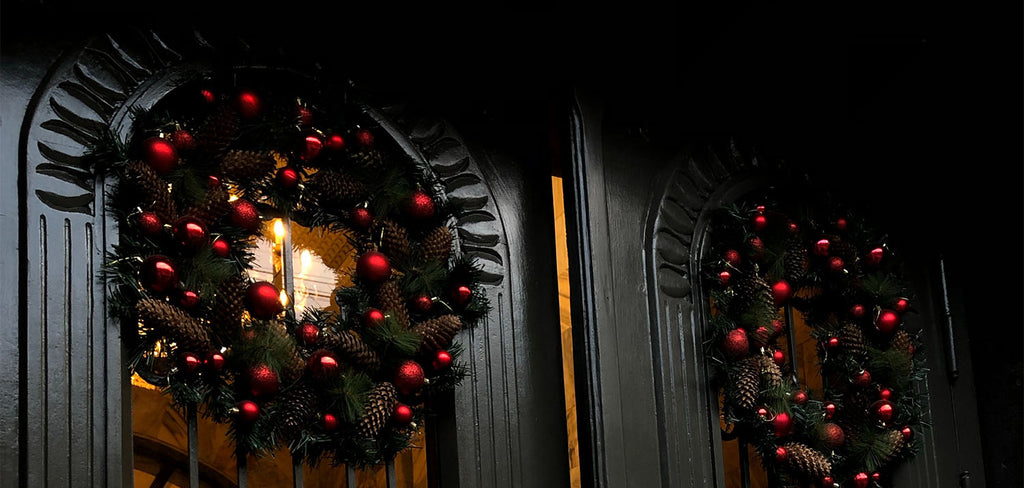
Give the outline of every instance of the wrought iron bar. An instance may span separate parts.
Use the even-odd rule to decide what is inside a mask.
[[[791,370],[792,379],[795,384],[799,385],[797,361],[795,329],[794,325],[793,306],[788,304],[784,306],[785,321],[785,325],[787,333],[787,343],[789,351],[789,362]]]
[[[956,381],[959,376],[954,330],[945,268],[944,259],[939,257],[940,279],[942,288],[943,310],[946,324],[946,337],[947,371],[951,383]]]
[[[354,468],[347,464],[345,468],[346,472],[346,488],[357,488],[357,483],[356,472]]]
[[[236,449],[237,480],[237,484],[238,488],[247,488],[247,453]]]
[[[293,454],[292,456],[293,478],[293,488],[303,488],[303,469],[304,465],[302,456],[297,456]]]
[[[738,438],[738,457],[740,465],[741,485],[742,488],[750,488],[751,484],[750,473],[750,465],[748,455],[748,445],[743,435]]]
[[[397,488],[397,477],[395,471],[395,467],[393,462],[388,462],[385,467],[386,479],[386,484],[387,488]]]
[[[283,285],[288,298],[288,305],[286,308],[286,312],[290,318],[294,318],[295,314],[294,309],[294,275],[292,245],[291,221],[289,217],[284,217],[282,220],[284,231],[281,248],[282,268]]]
[[[197,406],[195,403],[189,403],[186,408],[188,464],[188,488],[199,488],[199,464]]]

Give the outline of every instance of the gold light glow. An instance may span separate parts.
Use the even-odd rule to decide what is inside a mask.
[[[279,299],[283,306],[287,306],[289,301],[287,293],[285,290],[281,290]]]
[[[230,194],[228,200],[229,202],[233,202],[237,200],[238,200],[239,197],[238,196],[234,194]]]
[[[300,254],[300,275],[305,275],[309,270],[311,266],[312,262],[312,258],[311,254],[309,250],[303,250]]]
[[[281,243],[285,234],[285,231],[283,223],[281,219],[274,219],[273,229],[276,241],[279,245]]]

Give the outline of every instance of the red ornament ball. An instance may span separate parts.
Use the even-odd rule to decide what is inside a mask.
[[[173,264],[168,257],[161,255],[154,255],[145,259],[140,268],[140,280],[144,288],[155,293],[167,293],[177,288],[178,284],[178,279],[177,272]]]
[[[905,426],[900,430],[901,436],[902,436],[904,440],[910,440],[913,436],[913,431],[909,426]]]
[[[269,319],[275,316],[283,310],[283,306],[280,299],[280,292],[272,283],[265,281],[260,281],[249,285],[246,294],[246,306],[252,316],[261,319]]]
[[[789,232],[794,235],[798,233],[799,231],[799,226],[794,222],[790,222],[788,226]]]
[[[350,220],[354,227],[361,230],[365,230],[369,228],[373,221],[373,216],[367,208],[363,207],[356,207],[350,214]]]
[[[822,478],[822,484],[827,487],[831,488],[834,484],[834,479],[830,476],[826,476]]]
[[[728,286],[731,281],[731,272],[724,270],[719,273],[719,282],[724,286]]]
[[[421,366],[418,362],[411,360],[406,360],[401,363],[396,371],[393,383],[402,394],[409,394],[414,392],[421,388],[425,382],[425,377],[424,372]]]
[[[759,417],[763,418],[767,418],[768,416],[768,411],[766,408],[760,407],[762,408],[758,408],[757,412],[756,412]]]
[[[188,374],[195,373],[200,368],[202,363],[200,359],[194,354],[190,353],[183,353],[181,362],[183,371]]]
[[[213,92],[207,89],[200,90],[200,98],[207,103],[212,103],[216,101],[216,97]]]
[[[296,116],[298,121],[300,125],[308,125],[312,124],[313,120],[313,113],[307,106],[299,104],[296,109]]]
[[[319,339],[320,329],[317,325],[309,322],[305,322],[299,325],[296,335],[301,342],[302,343],[307,346],[312,346],[316,344]]]
[[[754,230],[759,232],[763,230],[767,227],[768,223],[767,219],[763,214],[759,214],[754,216],[753,220],[753,224]]]
[[[773,360],[776,364],[781,366],[785,361],[784,353],[780,350],[775,350],[773,353]]]
[[[453,360],[449,352],[442,350],[436,353],[434,358],[432,362],[432,366],[436,371],[440,371],[445,369],[450,366]]]
[[[785,321],[778,319],[774,319],[772,323],[772,331],[770,337],[773,339],[778,338],[783,332],[785,328]]]
[[[759,261],[764,255],[764,243],[760,237],[752,237],[748,242],[750,250],[751,255],[751,259],[755,261]]]
[[[829,251],[830,243],[829,239],[822,238],[815,242],[813,249],[814,254],[821,256],[827,256]]]
[[[382,253],[378,251],[369,251],[360,256],[357,262],[356,272],[359,277],[372,283],[380,283],[390,277],[392,271],[387,257]]]
[[[222,239],[216,239],[212,244],[212,249],[214,254],[219,257],[223,258],[227,258],[230,253],[230,244],[226,240]]]
[[[339,134],[335,133],[328,136],[325,144],[328,149],[332,151],[339,151],[345,148],[345,141],[343,137]]]
[[[219,352],[213,351],[205,358],[204,363],[208,369],[214,372],[220,372],[223,368],[225,364],[226,360],[223,354]]]
[[[829,267],[830,271],[835,272],[840,272],[844,270],[845,263],[841,257],[834,256],[829,259]]]
[[[340,365],[337,359],[332,352],[326,350],[322,350],[313,354],[308,361],[308,368],[315,378],[321,379],[326,378],[339,371]]]
[[[255,402],[248,400],[243,400],[237,406],[239,419],[247,423],[253,423],[259,416],[260,412],[260,408]]]
[[[180,245],[186,248],[194,249],[206,243],[209,237],[207,228],[205,224],[199,220],[191,216],[187,216],[178,219],[172,226],[175,237]]]
[[[230,222],[235,226],[251,232],[257,232],[262,222],[261,217],[257,208],[252,202],[244,199],[239,199],[232,202],[232,207],[230,215]]]
[[[866,260],[867,263],[872,266],[876,266],[880,264],[884,256],[884,249],[881,247],[876,247],[869,251]]]
[[[163,224],[159,216],[154,212],[146,211],[139,214],[136,218],[136,223],[143,234],[152,237],[159,235],[163,229]]]
[[[783,463],[788,459],[788,452],[785,448],[780,446],[776,450],[775,456],[776,462]]]
[[[737,267],[741,264],[741,255],[736,249],[730,249],[725,252],[723,256],[726,262],[732,266]]]
[[[267,365],[262,364],[249,368],[247,374],[249,388],[252,395],[257,397],[273,395],[277,393],[279,386],[279,381],[277,373]]]
[[[408,216],[414,219],[421,220],[432,218],[435,213],[435,206],[432,196],[421,190],[416,190],[409,198],[406,204],[406,212]]]
[[[854,384],[861,387],[866,387],[870,385],[872,380],[871,374],[866,370],[861,370],[860,372],[854,375],[853,380]]]
[[[413,298],[411,302],[411,305],[414,311],[421,313],[427,313],[432,309],[433,305],[433,300],[429,297],[425,295],[420,295]]]
[[[322,140],[317,135],[306,135],[303,141],[303,144],[299,152],[299,157],[303,160],[309,161],[317,157],[322,151],[324,144]]]
[[[177,167],[179,160],[178,154],[174,145],[170,142],[158,136],[153,136],[143,140],[142,153],[142,160],[160,174],[165,174]]]
[[[184,129],[178,129],[171,134],[170,139],[175,148],[180,151],[187,151],[195,148],[196,144],[194,138],[190,132]]]
[[[892,390],[888,388],[882,388],[879,392],[879,399],[882,400],[890,400],[892,396]]]
[[[752,339],[754,345],[758,347],[762,347],[766,345],[770,341],[771,331],[767,327],[763,326],[758,326],[752,334],[749,335],[750,339]]]
[[[374,136],[369,130],[365,129],[358,129],[355,134],[356,140],[361,146],[365,147],[369,147],[373,145],[374,140]]]
[[[410,423],[414,417],[412,408],[407,405],[403,404],[398,404],[395,408],[392,417],[397,424],[404,425]]]
[[[876,472],[875,472],[871,474],[871,479],[876,482],[878,482],[880,479],[881,478],[880,473]]]
[[[870,480],[868,474],[861,472],[856,474],[853,478],[854,486],[857,488],[867,488],[869,484]]]
[[[337,417],[330,413],[324,413],[322,420],[322,425],[324,430],[328,432],[333,432],[337,428],[339,423]]]
[[[826,444],[833,449],[837,449],[843,446],[845,442],[845,433],[839,425],[830,422],[824,424],[822,428],[822,437]]]
[[[887,400],[878,400],[871,405],[870,410],[873,416],[882,423],[887,423],[892,420],[895,413],[895,407],[893,403]]]
[[[370,308],[363,313],[363,322],[364,326],[369,328],[378,327],[384,324],[386,319],[385,315],[379,310],[374,308]]]
[[[837,408],[835,404],[830,402],[831,403],[827,403],[824,407],[826,414],[826,418],[832,418],[836,412]]]
[[[722,345],[723,352],[732,359],[739,359],[746,356],[749,352],[749,340],[746,331],[741,328],[736,328],[728,332],[724,338]]]
[[[791,285],[785,280],[779,280],[773,284],[771,288],[774,300],[775,306],[782,306],[792,297],[793,293]]]
[[[772,421],[773,429],[776,437],[783,437],[791,433],[793,425],[789,414],[783,412],[779,412]]]
[[[863,317],[866,313],[865,307],[861,304],[856,304],[851,307],[850,312],[851,316],[858,319]]]
[[[460,306],[464,306],[468,304],[472,297],[473,292],[469,287],[464,285],[460,285],[455,288],[452,293],[452,298],[455,305]]]
[[[282,188],[289,190],[296,188],[300,180],[299,172],[295,168],[288,166],[280,168],[276,175],[276,183]]]
[[[894,333],[900,324],[900,318],[899,314],[892,310],[885,309],[885,310],[880,311],[875,321],[876,328],[883,334],[888,335]]]
[[[253,91],[242,91],[237,96],[235,101],[236,107],[242,117],[247,118],[252,118],[258,116],[262,109],[262,103],[258,96]]]
[[[209,188],[216,188],[220,186],[221,182],[220,178],[214,175],[209,175],[207,179],[207,184]]]
[[[800,405],[804,405],[807,403],[808,399],[807,393],[801,390],[794,393],[793,399],[794,403]]]
[[[196,292],[189,290],[184,290],[179,298],[179,303],[181,307],[187,310],[191,310],[198,304],[200,300],[199,296]]]
[[[893,310],[898,313],[901,314],[905,313],[909,308],[909,301],[904,298],[899,298],[893,305]]]
[[[841,231],[846,230],[848,226],[848,221],[844,218],[838,218],[835,223],[836,229]]]
[[[839,347],[840,343],[839,339],[836,337],[830,337],[827,342],[826,344],[829,349],[835,349]]]

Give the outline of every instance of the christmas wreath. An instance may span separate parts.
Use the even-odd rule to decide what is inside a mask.
[[[893,469],[916,453],[924,420],[924,398],[916,386],[926,372],[920,357],[920,340],[904,328],[904,315],[912,312],[910,291],[901,275],[902,262],[882,236],[851,211],[792,202],[769,191],[741,203],[730,204],[713,212],[709,224],[712,247],[703,268],[711,300],[709,351],[713,383],[720,394],[723,429],[731,436],[741,436],[756,449],[768,476],[779,486],[884,486],[890,483]],[[788,325],[787,319],[799,316],[810,329],[820,375],[821,392],[800,384],[792,365],[787,361],[794,343],[783,338]]]
[[[179,85],[150,108],[134,111],[131,135],[120,138],[112,134],[90,152],[97,165],[113,179],[107,207],[118,223],[119,240],[107,257],[104,269],[112,314],[124,322],[130,370],[163,389],[178,407],[197,406],[202,415],[229,425],[228,432],[238,452],[259,456],[284,446],[310,463],[325,459],[358,467],[387,462],[409,445],[419,423],[431,414],[431,393],[453,389],[467,374],[455,336],[460,329],[471,327],[486,314],[489,306],[479,284],[479,267],[460,252],[453,221],[459,210],[446,201],[442,186],[386,133],[348,92],[333,97],[312,83],[236,73],[220,79],[212,75]],[[262,280],[254,277],[254,257],[263,232],[271,220],[299,225],[320,243],[351,245],[351,267],[336,271],[349,279],[334,289],[329,305],[297,311],[289,305],[287,267]]]

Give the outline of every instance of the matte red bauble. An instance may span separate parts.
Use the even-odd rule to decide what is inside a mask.
[[[795,392],[793,397],[794,403],[800,405],[804,405],[807,403],[808,399],[806,392],[802,391]]]
[[[299,157],[303,160],[309,161],[317,157],[321,152],[324,145],[322,140],[318,136],[312,135],[308,135],[303,139],[303,144],[299,152]]]
[[[759,214],[753,217],[753,226],[755,231],[761,231],[767,227],[767,218],[763,215]]]
[[[446,369],[452,363],[452,359],[451,354],[444,350],[441,350],[436,353],[434,358],[432,362],[432,366],[436,371],[440,371]]]
[[[338,151],[342,150],[345,146],[345,141],[343,137],[339,134],[332,134],[327,137],[325,146],[332,151]]]
[[[886,309],[881,311],[880,311],[875,321],[875,325],[880,333],[888,335],[894,333],[900,324],[900,318],[899,314],[891,310]]]
[[[776,437],[782,437],[788,435],[792,430],[793,425],[790,416],[784,412],[780,412],[775,417],[772,422],[773,427]]]
[[[472,297],[472,290],[468,287],[464,285],[460,285],[453,290],[452,294],[452,298],[455,305],[460,306],[464,306],[469,303],[469,302]]]
[[[410,394],[420,389],[425,384],[425,377],[423,369],[418,362],[411,360],[406,360],[401,363],[396,371],[393,383],[402,394]]]
[[[361,230],[369,229],[373,221],[373,216],[367,208],[363,207],[359,207],[352,210],[350,214],[350,220],[354,227]]]
[[[178,284],[177,272],[173,264],[168,257],[161,255],[154,255],[145,259],[140,268],[140,280],[143,287],[153,292],[160,293],[167,293],[177,288]]]
[[[177,167],[179,160],[177,151],[173,144],[163,138],[156,136],[152,136],[143,141],[142,154],[142,160],[160,174],[168,173]]]
[[[319,338],[320,332],[320,328],[315,324],[308,322],[303,322],[298,328],[296,335],[303,344],[307,346],[312,346],[316,344]]]
[[[258,419],[260,412],[260,408],[255,402],[248,400],[242,400],[237,406],[239,419],[247,423],[252,423]]]
[[[187,310],[191,310],[198,304],[200,300],[199,296],[196,292],[189,290],[184,290],[179,298],[179,305],[183,308]]]
[[[201,360],[194,354],[190,353],[186,353],[182,355],[182,367],[185,373],[190,374],[195,373],[199,369],[201,365]]]
[[[180,245],[186,248],[194,249],[206,243],[209,236],[207,228],[205,224],[199,220],[191,216],[187,216],[178,219],[172,226],[175,237]]]
[[[855,488],[867,488],[870,480],[868,475],[864,472],[860,472],[855,475],[853,479]]]
[[[829,251],[830,245],[831,244],[829,240],[823,238],[816,241],[812,249],[815,254],[819,256],[827,256]]]
[[[724,286],[728,286],[731,281],[731,273],[728,271],[723,270],[719,274],[719,279],[720,283]]]
[[[413,410],[408,405],[402,404],[398,404],[395,408],[392,417],[397,424],[404,425],[410,423],[413,419]]]
[[[334,431],[338,426],[338,421],[335,415],[328,413],[324,413],[322,420],[322,425],[325,431],[330,432]]]
[[[749,340],[746,331],[741,328],[736,328],[728,332],[724,338],[722,345],[723,352],[732,359],[738,359],[746,356],[749,352]]]
[[[835,224],[837,230],[838,230],[842,231],[847,229],[847,224],[848,226],[847,220],[844,218],[838,218]]]
[[[322,350],[313,354],[308,361],[308,368],[314,377],[320,379],[326,378],[339,371],[340,365],[337,359],[332,352],[326,350]]]
[[[293,189],[298,185],[300,179],[298,171],[292,167],[289,166],[280,168],[276,175],[276,182],[280,187],[288,190]]]
[[[378,251],[369,251],[360,256],[357,262],[356,272],[359,277],[372,283],[380,283],[390,277],[392,271],[387,257],[382,253]]]
[[[431,196],[423,191],[417,190],[410,196],[406,206],[406,212],[408,216],[414,219],[420,220],[432,218],[435,213],[435,205]]]
[[[147,211],[139,214],[136,218],[136,222],[143,234],[152,237],[159,235],[163,229],[163,224],[159,216],[155,212]]]
[[[741,262],[741,255],[736,249],[730,249],[725,252],[723,256],[726,262],[731,265],[735,267],[739,266]]]
[[[824,424],[822,428],[823,432],[822,436],[825,443],[833,449],[839,449],[845,442],[845,433],[839,425],[830,422]]]
[[[869,410],[876,419],[884,423],[891,421],[895,411],[895,407],[893,403],[887,400],[878,400],[872,404]]]
[[[784,280],[780,280],[771,285],[775,306],[781,306],[787,302],[792,297],[793,291],[789,283]]]
[[[279,386],[279,381],[277,373],[271,368],[265,364],[261,364],[250,368],[247,373],[248,385],[253,396],[269,396],[277,393]]]
[[[261,112],[262,106],[261,108],[262,103],[257,95],[250,91],[243,91],[237,95],[235,102],[236,107],[242,117],[247,118],[256,117]]]
[[[214,372],[218,372],[222,370],[225,364],[226,360],[223,354],[219,352],[214,351],[207,356],[204,361],[205,364],[208,369]]]
[[[369,328],[378,327],[384,324],[386,319],[385,315],[380,310],[373,308],[369,308],[363,315],[363,322],[364,326]]]
[[[273,317],[283,310],[283,306],[281,302],[279,290],[271,282],[264,281],[254,283],[249,286],[246,292],[246,306],[252,316],[261,319],[269,319]]]
[[[178,129],[171,134],[170,139],[175,148],[180,151],[187,151],[195,148],[196,143],[194,138],[190,132],[184,129]]]
[[[867,263],[872,266],[876,266],[880,264],[884,256],[884,249],[881,247],[877,247],[870,250],[866,258]]]
[[[861,318],[865,315],[866,311],[865,307],[861,304],[856,304],[851,307],[850,312],[851,316],[855,318]]]
[[[261,224],[261,218],[258,210],[252,202],[243,199],[239,199],[232,202],[232,209],[230,214],[230,218],[232,225],[241,228],[250,232],[256,232],[259,228]]]
[[[369,147],[373,145],[374,140],[374,136],[369,130],[365,129],[358,129],[355,134],[356,140],[358,144],[364,147]]]
[[[222,239],[218,239],[213,242],[212,247],[213,253],[217,256],[223,258],[227,258],[230,253],[230,245],[226,240]]]
[[[433,306],[433,302],[431,298],[425,295],[420,295],[415,297],[411,301],[411,305],[414,311],[421,313],[426,313],[430,311]]]
[[[788,458],[788,452],[785,448],[780,446],[776,450],[775,456],[776,462],[780,463],[785,462]]]
[[[853,377],[853,382],[858,386],[862,387],[866,387],[870,385],[872,378],[870,373],[866,370],[862,370]]]

